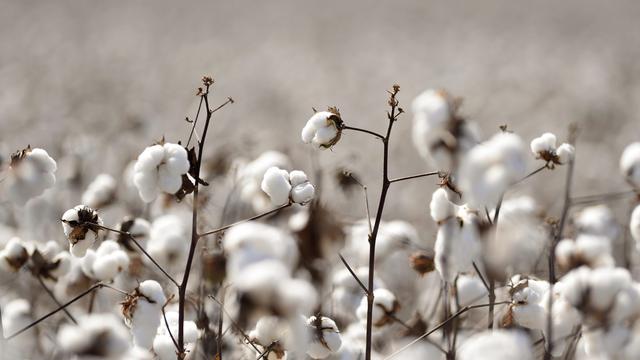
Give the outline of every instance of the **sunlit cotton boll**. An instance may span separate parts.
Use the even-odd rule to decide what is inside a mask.
[[[307,351],[307,355],[314,359],[323,359],[328,357],[339,350],[342,344],[342,340],[336,323],[330,318],[322,316],[312,316],[307,319],[307,324],[311,329],[311,341]]]
[[[111,240],[107,240],[102,242],[98,249],[95,252],[90,249],[82,260],[83,261],[82,268],[86,275],[91,278],[102,281],[111,281],[120,273],[124,271],[128,268],[130,260],[126,252],[122,250],[116,242]]]
[[[96,211],[84,205],[78,205],[72,209],[67,210],[61,217],[63,230],[69,242],[70,250],[71,254],[77,257],[83,257],[96,240],[98,236],[99,226],[103,226],[103,222]]]
[[[27,262],[29,258],[29,254],[25,246],[20,238],[14,237],[9,240],[5,246],[0,252],[0,270],[7,272],[16,272],[21,269],[23,265]]]
[[[103,314],[94,314],[86,315],[78,319],[78,325],[67,324],[63,325],[58,333],[57,338],[59,345],[63,352],[72,358],[83,359],[94,359],[98,358],[109,359],[119,359],[130,349],[130,342],[128,333],[121,320],[112,314],[105,313]]]
[[[31,313],[31,304],[25,299],[15,299],[3,305],[2,312],[2,324],[5,337],[7,337],[22,329],[30,324],[32,320]]]
[[[292,187],[290,197],[293,202],[300,204],[305,204],[312,200],[314,196],[315,192],[315,188],[309,181],[306,174],[299,170],[295,170],[290,172],[290,182]]]
[[[162,145],[157,144],[146,148],[139,156],[134,167],[134,176],[133,181],[139,192],[140,196],[144,202],[151,202],[162,192],[173,194],[177,192],[182,186],[182,176],[188,172],[190,166],[188,158],[187,152],[181,145],[170,143],[165,143]]]
[[[399,304],[394,294],[390,291],[383,288],[375,289],[373,293],[374,297],[372,313],[372,322],[374,326],[380,327],[390,323],[393,320],[388,316],[394,314],[399,308]],[[356,310],[356,314],[362,323],[366,323],[368,306],[367,297],[363,296],[359,306]]]
[[[160,284],[152,280],[146,280],[139,285],[132,294],[128,295],[122,305],[125,319],[130,327],[133,338],[134,345],[147,349],[151,348],[159,325],[161,320],[161,313],[162,307],[167,300]]]
[[[635,187],[640,187],[640,142],[636,142],[627,146],[624,151],[620,159],[619,167],[621,172],[628,182]]]
[[[640,205],[634,209],[631,215],[629,224],[630,230],[630,232],[636,244],[636,248],[640,250]]]
[[[472,336],[461,345],[459,356],[459,360],[511,360],[515,359],[522,360],[534,360],[533,351],[528,336],[525,334],[517,331],[499,330],[485,331]]]
[[[342,120],[336,110],[331,111],[323,111],[317,112],[308,120],[301,133],[302,141],[307,144],[311,144],[321,149],[327,149],[334,145],[339,141],[341,135],[341,131]]]
[[[566,143],[562,143],[556,150],[556,154],[558,163],[561,164],[566,164],[574,158],[575,154],[575,148],[573,145]]]
[[[272,208],[271,200],[265,192],[261,188],[262,181],[267,170],[272,167],[277,167],[283,169],[292,167],[289,159],[285,154],[275,151],[267,151],[254,160],[239,168],[236,178],[239,188],[240,199],[244,202],[250,204],[255,212],[263,212]]]
[[[538,157],[542,157],[544,153],[551,153],[555,152],[556,148],[556,136],[551,133],[545,133],[539,137],[532,140],[530,144],[531,151]]]
[[[178,334],[179,322],[179,316],[178,312],[173,311],[166,313],[166,319],[169,326],[169,330],[163,320],[156,329],[157,333],[153,342],[153,350],[157,355],[159,360],[171,360],[176,359],[176,349],[169,332],[175,336]],[[193,321],[183,321],[184,340],[187,351],[191,351],[199,337],[199,332],[196,325]]]
[[[459,185],[465,199],[472,207],[481,209],[485,207],[493,208],[508,187],[525,176],[527,169],[527,158],[523,142],[517,135],[510,133],[498,133],[487,141],[472,148],[463,159],[460,171]]]
[[[189,248],[184,245],[188,242],[187,228],[179,216],[173,214],[169,214],[158,217],[153,221],[146,247],[147,252],[158,262],[163,265],[183,264],[184,259],[186,259]]]
[[[115,179],[110,174],[99,174],[90,184],[82,196],[82,203],[92,208],[100,208],[110,203],[114,199],[117,184]]]
[[[453,204],[449,199],[447,191],[443,188],[439,188],[433,193],[430,205],[430,213],[433,220],[437,223],[439,223],[454,215],[457,211],[457,205]]]
[[[462,274],[457,277],[456,283],[457,301],[460,308],[474,304],[483,299],[485,299],[488,293],[480,277]]]
[[[514,323],[522,327],[538,330],[543,330],[546,320],[546,311],[541,301],[544,295],[549,289],[549,284],[545,281],[530,279],[524,279],[517,282],[517,276],[512,278],[513,286],[511,293],[513,303],[510,309],[512,314]]]
[[[442,279],[452,284],[457,274],[468,271],[473,271],[473,262],[480,254],[480,241],[477,226],[477,216],[465,206],[460,206],[457,211],[456,217],[450,218],[439,225],[434,246],[435,258],[434,256],[435,267]]]
[[[285,350],[286,343],[289,336],[289,328],[284,320],[274,316],[264,316],[259,319],[256,324],[255,329],[251,330],[248,335],[252,342],[265,350],[270,347],[272,349],[264,358],[271,359],[286,359],[287,357]]]
[[[286,204],[290,201],[291,184],[289,178],[289,173],[285,170],[275,167],[271,167],[265,172],[263,180],[261,184],[261,188],[270,198],[273,205],[278,206]]]
[[[16,205],[23,205],[29,200],[42,194],[46,190],[54,185],[56,181],[55,174],[57,167],[55,160],[49,156],[45,150],[38,148],[32,149],[30,147],[12,154],[11,161],[7,176],[5,180],[7,197]]]

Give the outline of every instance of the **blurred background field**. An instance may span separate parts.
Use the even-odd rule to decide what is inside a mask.
[[[188,127],[182,119],[195,113],[196,104],[195,90],[203,73],[215,77],[215,103],[232,96],[237,102],[217,115],[208,150],[212,154],[224,151],[250,158],[272,148],[290,153],[299,168],[310,169],[312,155],[328,169],[343,165],[357,173],[376,195],[381,153],[375,140],[351,133],[330,152],[315,155],[300,142],[299,132],[314,108],[336,105],[348,123],[377,130],[385,128],[386,91],[394,82],[402,86],[400,98],[408,111],[411,100],[425,88],[442,87],[465,99],[462,112],[479,123],[487,138],[504,123],[528,141],[543,131],[556,132],[562,141],[569,122],[576,122],[581,129],[577,146],[576,194],[596,193],[625,187],[616,167],[623,147],[640,135],[640,33],[637,22],[640,4],[634,1],[455,1],[258,1],[16,1],[2,0],[0,15],[0,144],[3,156],[29,144],[48,149],[55,159],[67,148],[79,147],[97,161],[87,162],[87,182],[104,170],[116,175],[148,144],[164,135],[173,142],[187,137]],[[434,180],[418,180],[393,191],[386,218],[403,218],[428,229],[427,204],[434,187]],[[431,169],[417,154],[410,141],[411,113],[406,113],[393,136],[393,175],[400,176]],[[533,180],[528,192],[534,191],[543,205],[556,206],[563,170]],[[354,218],[361,217],[361,203],[343,197],[340,192],[325,191],[324,198]]]

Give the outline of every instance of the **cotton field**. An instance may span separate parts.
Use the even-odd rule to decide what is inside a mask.
[[[32,30],[22,27],[21,17],[0,15],[9,30],[1,32],[0,77],[7,84],[0,94],[0,359],[387,360],[640,359],[640,121],[637,114],[640,72],[623,58],[635,59],[631,4],[608,8],[574,1],[556,10],[533,6],[528,13],[500,1],[485,6],[406,1],[378,6],[364,2],[313,4],[311,14],[294,1],[269,6],[239,2],[237,8],[195,0],[188,11],[166,3],[83,5],[64,0],[54,5],[6,4],[10,12],[35,19]],[[537,37],[500,14],[525,14],[536,27],[547,25],[559,35]],[[510,52],[492,54],[496,41],[525,49],[532,63]],[[590,38],[582,23],[591,23],[603,38]],[[9,46],[22,50],[26,60],[15,58]],[[555,54],[545,49],[553,44],[567,46]],[[500,86],[492,89],[485,77],[489,73]],[[461,19],[443,19],[438,14],[458,14]],[[167,22],[182,25],[165,34]],[[164,55],[145,58],[160,48]]]

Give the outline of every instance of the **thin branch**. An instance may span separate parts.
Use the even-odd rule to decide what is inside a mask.
[[[35,276],[38,281],[42,287],[49,296],[56,304],[59,307],[63,306],[62,305],[56,297],[54,293],[47,287],[43,280],[41,276]],[[77,322],[75,318],[71,315],[69,311],[65,308],[63,311],[72,322],[77,325]]]
[[[87,224],[104,230],[109,231],[125,236],[136,245],[136,246],[168,279],[178,287],[180,286],[177,282],[144,248],[140,245],[132,234],[128,232],[114,229],[104,226],[91,223],[92,224]]]
[[[389,180],[390,183],[398,182],[417,178],[439,175],[441,173],[438,171],[433,171],[435,172],[430,172],[413,175],[404,177],[397,178]]]
[[[360,286],[362,288],[366,295],[369,295],[369,291],[359,278],[355,273],[343,256],[339,253],[338,254],[339,256],[345,266],[350,273]]]
[[[348,126],[345,125],[340,128],[343,130],[350,130],[359,132],[366,133],[382,140],[386,139],[385,138],[385,137],[375,132],[368,130],[360,128]]]
[[[544,170],[549,168],[549,166],[550,165],[546,164],[542,166],[541,166],[525,176],[514,183],[511,185],[516,185],[526,180],[540,172]]]
[[[475,262],[472,262],[472,264],[476,272],[481,280],[487,291],[489,291],[489,287],[488,283],[482,274],[477,265]]]
[[[52,311],[35,321],[31,323],[15,333],[5,339],[10,340],[14,338],[28,330],[34,327],[45,320],[59,312],[65,309],[69,306],[95,290],[104,287],[104,284],[100,283],[97,283],[82,293],[78,295],[71,300],[56,309]]]
[[[194,120],[187,143],[187,144],[184,146],[188,148],[196,127],[197,125],[198,118],[201,111],[201,107],[203,102],[203,96],[201,96],[200,99],[197,112],[196,111],[196,116]]]
[[[228,316],[230,320],[232,325],[244,338],[247,342],[247,343],[251,345],[257,353],[261,353],[261,352],[250,339],[250,338],[242,328],[234,321],[232,317],[226,310],[223,304],[217,299],[212,295],[207,296],[216,302],[220,307],[223,313]]]
[[[365,204],[365,207],[367,218],[369,230],[369,234],[367,235],[371,235],[372,231],[372,226],[370,210],[367,186],[363,184],[354,176],[349,172],[345,171],[344,176],[348,176],[360,186],[363,191]]]
[[[437,325],[422,335],[401,348],[383,359],[386,360],[393,358],[413,345],[446,325],[450,322],[466,312],[473,309],[487,307],[491,304],[480,304],[478,305],[474,305],[466,306],[458,311],[454,314]],[[512,302],[506,301],[494,303],[498,305],[510,304]]]
[[[199,234],[198,237],[202,237],[218,233],[226,230],[237,225],[247,222],[252,221],[268,216],[288,207],[294,204],[290,202],[280,206],[276,208],[271,210],[237,222],[209,231]]]
[[[175,294],[172,294],[166,301],[161,308],[165,326],[170,337],[177,351],[179,352],[183,351],[179,348],[179,346],[171,331],[168,321],[166,317],[166,313],[165,308],[174,297]]]
[[[571,198],[571,206],[580,205],[584,205],[594,203],[625,199],[631,195],[640,195],[640,190],[632,190],[634,189],[620,192],[616,192],[599,194],[576,197]]]

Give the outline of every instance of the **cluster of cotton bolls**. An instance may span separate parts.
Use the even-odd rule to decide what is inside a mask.
[[[8,198],[17,205],[23,205],[29,200],[42,194],[46,190],[52,187],[56,182],[55,174],[57,167],[56,161],[50,157],[44,149],[27,147],[26,149],[17,152],[11,155],[11,162],[5,183],[6,188],[5,192]]]
[[[575,149],[572,144],[564,143],[557,147],[556,146],[556,142],[557,140],[555,135],[551,133],[545,133],[539,137],[532,140],[530,146],[533,153],[536,157],[545,161],[550,164],[565,165],[574,157]]]
[[[308,121],[302,130],[301,134],[302,140],[305,143],[311,144],[321,149],[327,149],[334,145],[340,140],[342,129],[342,120],[338,111],[334,108],[331,108],[327,111],[316,112]]]
[[[79,205],[68,210],[61,217],[64,233],[68,240],[71,254],[77,257],[83,257],[91,246],[96,242],[100,228],[104,223],[96,211],[84,205]]]
[[[291,202],[303,205],[311,201],[315,193],[315,188],[309,181],[306,174],[302,171],[296,170],[290,172],[276,167],[271,167],[265,172],[263,180],[261,184],[261,189],[270,197],[273,204],[277,206],[286,204]]]
[[[90,278],[102,281],[112,281],[116,276],[124,271],[128,268],[130,260],[126,252],[122,250],[118,244],[112,240],[104,240],[96,250],[88,249],[85,255],[82,259],[82,269],[86,276]]]
[[[262,190],[261,185],[267,170],[273,167],[282,168],[291,168],[291,161],[285,154],[275,151],[267,151],[255,159],[243,165],[241,163],[237,172],[236,179],[239,189],[239,196],[242,201],[251,205],[254,212],[259,213],[268,210],[272,205],[271,198]]]
[[[174,194],[181,189],[183,182],[183,178],[189,170],[190,165],[186,149],[177,144],[171,143],[165,143],[149,146],[139,156],[135,164],[133,181],[138,190],[143,201],[147,202],[151,202],[162,192],[170,194]]]

